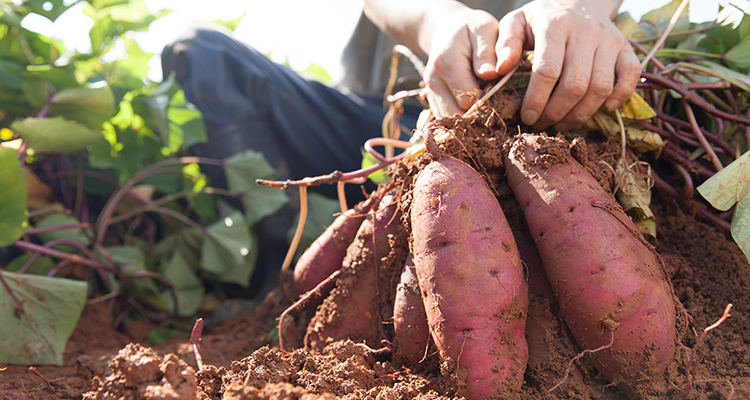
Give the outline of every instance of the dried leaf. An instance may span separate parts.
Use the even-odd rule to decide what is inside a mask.
[[[632,120],[625,120],[624,122],[626,133],[626,138],[628,147],[638,152],[645,152],[657,150],[665,146],[665,143],[659,134],[645,129]],[[600,110],[588,121],[584,124],[583,129],[594,130],[600,131],[607,137],[619,141],[621,136],[619,124],[612,116],[605,112]]]
[[[639,94],[634,92],[626,102],[619,108],[622,118],[633,120],[643,120],[652,118],[656,116],[656,113],[644,99]]]

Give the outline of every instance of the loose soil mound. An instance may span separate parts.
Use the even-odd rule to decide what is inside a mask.
[[[433,362],[420,372],[403,363],[390,342],[361,344],[349,340],[330,343],[319,351],[295,350],[282,354],[272,335],[278,316],[290,305],[275,291],[260,306],[220,325],[208,326],[200,347],[205,367],[198,372],[187,335],[148,348],[144,335],[152,326],[131,327],[128,333],[119,333],[107,328],[112,325],[102,305],[89,305],[66,349],[64,367],[40,367],[34,372],[19,366],[0,367],[0,399],[28,398],[32,399],[73,398],[100,399],[113,398],[177,399],[182,398],[222,399],[366,399],[455,399],[451,386]],[[675,292],[687,311],[688,327],[676,355],[657,391],[668,393],[669,398],[700,399],[750,398],[750,264],[725,231],[699,220],[697,210],[704,206],[691,199],[678,200],[655,191],[653,205],[658,227],[657,250],[667,266]],[[530,356],[521,398],[535,399],[626,399],[625,394],[598,375],[585,356],[574,363],[564,384],[548,393],[566,375],[571,361],[579,351],[560,319],[555,305],[539,296],[532,299],[527,326]],[[454,155],[461,154],[475,165],[482,165],[488,180],[497,182],[503,179],[501,152],[505,125],[497,113],[485,113],[471,121],[453,121],[447,129],[463,131],[465,140],[447,142],[442,149]],[[290,335],[288,344],[300,343],[313,310],[299,310],[283,329]],[[731,317],[709,333],[697,351],[690,372],[686,368],[699,334],[720,317],[728,302],[734,304]],[[613,161],[617,145],[592,143],[579,157]],[[496,191],[507,215],[519,215],[504,195],[505,189],[499,184]],[[597,175],[604,186],[613,184],[601,169]],[[692,389],[687,393],[688,375],[692,376]],[[407,176],[413,173],[407,165],[402,170]]]

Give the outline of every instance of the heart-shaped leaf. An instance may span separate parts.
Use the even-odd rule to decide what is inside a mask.
[[[86,298],[86,290],[87,286],[85,282],[59,278],[22,274],[0,271],[0,276],[5,284],[0,286],[0,309],[0,320],[2,324],[0,331],[0,363],[21,364],[27,365],[36,364],[45,364],[62,365],[65,345],[81,314]]]

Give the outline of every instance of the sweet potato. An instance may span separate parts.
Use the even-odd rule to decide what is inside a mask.
[[[342,272],[330,294],[318,308],[314,317],[308,326],[307,336],[309,345],[315,349],[321,349],[333,341],[349,339],[358,342],[365,342],[372,347],[378,347],[382,338],[380,309],[378,294],[392,288],[379,287],[378,274],[382,261],[390,252],[389,236],[396,235],[402,227],[398,208],[390,196],[384,196],[378,209],[367,216],[360,226],[355,239],[349,247],[341,269]]]
[[[631,395],[639,396],[639,386],[664,373],[667,364],[672,360],[675,348],[675,299],[665,270],[654,250],[640,235],[633,224],[610,194],[604,190],[585,168],[571,157],[569,145],[562,139],[533,135],[521,135],[513,144],[506,162],[506,171],[509,183],[521,207],[541,258],[548,278],[562,311],[566,323],[582,349],[606,348],[590,355],[599,372]]]
[[[333,222],[313,243],[300,257],[294,269],[293,278],[293,287],[297,294],[303,294],[311,289],[341,267],[347,249],[354,239],[359,228],[366,215],[377,201],[373,196],[337,217]]]
[[[412,254],[409,253],[395,294],[393,319],[394,323],[394,331],[397,341],[399,350],[413,366],[419,366],[425,357],[430,335],[424,306],[422,300],[421,293]]]
[[[444,374],[455,377],[458,394],[475,400],[506,395],[510,396],[520,388],[527,361],[528,351],[524,333],[528,303],[527,285],[513,235],[498,202],[487,184],[473,168],[453,158],[441,158],[431,162],[418,174],[414,186],[411,210],[412,242],[416,268],[431,334],[440,354]]]

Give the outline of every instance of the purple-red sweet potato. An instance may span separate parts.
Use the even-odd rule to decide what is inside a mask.
[[[300,257],[294,269],[293,278],[293,287],[297,294],[305,293],[313,288],[337,270],[341,268],[348,246],[352,243],[361,224],[377,199],[371,197],[338,216],[333,222],[313,243]]]
[[[457,378],[455,382],[459,394],[475,400],[506,395],[510,396],[521,387],[527,361],[528,351],[524,333],[528,303],[527,285],[513,235],[500,206],[493,193],[482,178],[473,168],[453,158],[443,158],[432,161],[420,172],[414,184],[411,214],[413,249],[417,273],[432,337],[440,353],[444,373]]]
[[[422,300],[421,293],[412,254],[409,253],[395,293],[393,318],[394,324],[394,331],[400,351],[413,366],[419,366],[425,357],[429,343],[429,330],[424,306]]]
[[[359,342],[363,341],[372,347],[379,347],[382,338],[380,308],[378,295],[392,288],[380,287],[378,280],[378,273],[382,263],[382,259],[388,256],[391,250],[389,238],[397,234],[402,227],[398,208],[390,196],[384,196],[377,210],[370,213],[362,223],[354,240],[349,247],[341,269],[341,275],[336,281],[336,285],[328,296],[318,308],[315,315],[308,326],[307,335],[307,342],[312,348],[320,350],[328,344],[334,341],[349,339]]]
[[[545,268],[547,276],[561,308],[566,323],[582,349],[592,350],[613,343],[610,347],[589,355],[600,373],[626,391],[637,396],[641,385],[662,374],[673,357],[676,337],[675,318],[675,301],[666,272],[654,250],[645,241],[612,196],[602,188],[589,172],[571,156],[568,144],[562,139],[533,135],[521,135],[514,143],[506,160],[506,171],[509,183],[521,207]]]

